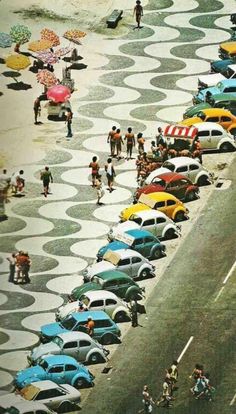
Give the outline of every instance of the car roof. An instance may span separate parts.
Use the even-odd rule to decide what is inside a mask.
[[[225,86],[236,86],[236,79],[223,79],[225,80],[221,80],[221,81],[217,83],[220,83],[224,85]]]
[[[236,42],[232,42],[232,41],[230,42],[225,42],[220,44],[221,49],[222,48],[225,48],[229,50],[230,52],[236,50]]]
[[[77,363],[75,359],[69,356],[65,355],[50,355],[48,356],[44,356],[42,357],[49,365],[54,364],[58,364],[73,363]]]
[[[106,270],[108,271],[101,272],[95,275],[94,277],[96,276],[104,280],[114,280],[118,278],[123,279],[132,280],[132,278],[125,273],[117,270]]]
[[[218,93],[220,94],[213,95],[211,99],[212,101],[217,102],[232,101],[236,101],[236,96],[231,93]],[[236,66],[235,64],[234,66]]]
[[[87,312],[80,312],[72,313],[72,316],[78,321],[87,321],[89,316],[91,316],[93,320],[108,319],[110,320],[110,317],[103,311],[89,311]],[[74,360],[73,358],[70,359]]]
[[[128,230],[124,232],[131,236],[135,238],[135,239],[140,238],[151,236],[153,236],[149,231],[136,229],[130,229],[132,230]]]
[[[157,176],[159,178],[163,180],[168,183],[171,182],[182,179],[186,179],[187,178],[183,175],[178,173],[173,172],[169,172],[167,173],[163,173]]]
[[[181,157],[172,158],[172,159],[166,161],[164,164],[166,163],[170,163],[176,166],[176,167],[181,166],[184,164],[186,165],[186,164],[188,165],[192,163],[199,164],[199,162],[195,159],[188,157],[181,156]]]
[[[26,387],[32,387],[37,388],[39,390],[51,389],[60,387],[61,386],[52,381],[48,380],[43,380],[45,381],[40,381],[34,382]]]
[[[57,337],[59,337],[64,341],[74,341],[80,339],[88,339],[89,335],[83,332],[77,332],[70,331],[60,334],[58,334]]]
[[[134,250],[130,249],[118,249],[120,250],[116,250],[114,253],[121,259],[129,257],[137,256],[138,257],[143,257],[140,253]]]
[[[217,123],[213,122],[199,122],[201,123],[196,123],[192,124],[199,130],[197,131],[209,130],[213,130],[211,129],[222,131],[224,132],[225,131],[223,127]]]
[[[112,292],[105,290],[90,290],[92,291],[88,291],[83,295],[85,295],[90,299],[105,299],[110,298],[118,300],[116,299],[118,299],[116,295]]]
[[[179,201],[176,197],[169,193],[163,192],[155,192],[148,194],[148,197],[156,201],[164,201],[170,199]]]
[[[167,219],[169,218],[162,212],[158,210],[155,210],[151,209],[149,210],[145,210],[132,214],[135,216],[140,217],[144,219],[150,218],[163,217]]]
[[[206,115],[219,116],[224,115],[228,115],[232,117],[232,113],[228,110],[223,108],[206,108],[208,109],[203,109],[198,112],[202,112],[206,114]]]
[[[49,413],[53,413],[53,411],[44,404],[39,402],[33,401],[20,401],[16,403],[14,403],[13,408],[16,408],[19,412],[19,414],[23,413],[27,413],[31,410],[32,411],[39,410],[43,410],[48,412]],[[6,413],[9,413],[10,407],[8,407]]]

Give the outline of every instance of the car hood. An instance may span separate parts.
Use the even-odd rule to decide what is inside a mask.
[[[121,223],[120,223],[116,226],[112,228],[112,233],[114,233],[114,235],[118,234],[123,233],[129,230],[138,229],[140,228],[140,224],[139,226],[136,222],[129,220],[128,221]]]
[[[83,285],[73,289],[72,293],[72,297],[79,300],[80,299],[82,295],[91,290],[101,290],[102,288],[99,284],[91,282],[88,282]]]
[[[43,335],[49,338],[52,338],[64,332],[67,332],[67,330],[61,327],[59,323],[52,323],[50,324],[44,325],[41,327],[41,331],[42,335]]]
[[[39,380],[44,380],[45,378],[45,372],[43,368],[37,365],[38,366],[28,368],[19,372],[18,373],[16,376],[16,382],[22,386],[24,383],[29,381],[32,382],[37,378]]]
[[[45,355],[50,354],[56,354],[60,352],[60,348],[57,344],[53,342],[49,342],[49,343],[39,345],[38,347],[34,348],[31,354],[31,357],[34,361]]]
[[[107,261],[103,260],[102,261],[92,264],[94,265],[88,266],[85,270],[84,275],[92,277],[92,276],[107,270],[115,269],[115,266],[111,263]]]
[[[204,102],[190,107],[185,111],[184,116],[186,118],[190,118],[196,114],[200,111],[204,109],[212,108],[210,107],[212,106],[208,103]]]
[[[142,193],[146,194],[150,194],[148,193],[163,191],[161,192],[165,191],[165,188],[162,186],[158,184],[151,184],[153,183],[150,184],[143,187],[139,190],[138,191],[139,197]]]
[[[179,123],[186,126],[190,126],[189,127],[193,125],[195,123],[203,122],[202,121],[202,119],[198,117],[195,116],[195,117],[188,118],[183,121],[182,121]]]
[[[213,95],[215,95],[221,93],[221,91],[216,87],[209,87],[211,88],[207,88],[200,91],[197,96],[200,96],[205,97],[207,92],[209,92]]]
[[[114,250],[124,249],[128,249],[129,247],[126,243],[119,241],[114,241],[112,242],[107,244],[107,245],[100,248],[97,255],[101,257],[107,252],[105,251],[111,250],[116,251]]]
[[[14,405],[20,402],[25,402],[25,399],[18,394],[13,393],[9,393],[2,396],[0,396],[0,407],[5,408],[9,408],[9,407]]]
[[[121,212],[120,215],[121,218],[127,220],[129,219],[131,215],[137,213],[137,212],[149,209],[151,208],[141,203],[136,203],[138,204],[132,205],[129,207],[128,207]]]
[[[69,302],[59,308],[56,314],[58,316],[59,314],[60,318],[60,319],[64,319],[68,314],[75,312],[78,308],[78,301],[73,301],[75,302]]]

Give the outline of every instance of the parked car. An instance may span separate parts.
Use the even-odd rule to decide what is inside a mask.
[[[126,321],[130,319],[130,313],[129,309],[127,305],[123,300],[119,298],[113,293],[109,291],[103,290],[92,290],[88,291],[81,296],[80,301],[77,300],[72,302],[69,302],[59,308],[56,313],[56,320],[58,321],[62,320],[70,314],[78,311],[79,302],[81,302],[85,305],[87,310],[102,310],[108,314],[113,321],[117,322],[121,322]],[[97,346],[102,348],[96,341],[95,343]]]
[[[230,59],[221,60],[213,61],[211,63],[211,72],[214,73],[219,73],[226,77],[226,78],[230,78],[230,73],[231,73],[230,69],[232,65],[233,66],[235,67],[236,61],[235,57]],[[235,76],[231,77],[234,78]]]
[[[208,109],[204,109],[198,112],[195,117],[187,118],[180,122],[181,125],[184,125],[189,127],[195,125],[196,123],[207,122],[211,122],[216,123],[220,125],[229,132],[233,133],[229,131],[235,131],[236,134],[236,116],[235,116],[229,111],[225,109],[221,108],[210,108]],[[235,98],[236,100],[236,95]]]
[[[90,281],[92,276],[107,270],[118,270],[125,273],[134,279],[140,279],[148,277],[155,277],[155,266],[151,264],[151,262],[136,251],[129,249],[121,249],[118,251],[114,251],[108,250],[105,254],[102,261],[93,264],[87,267],[83,272],[84,283]]]
[[[14,383],[17,389],[23,388],[32,383],[44,380],[50,380],[58,384],[70,384],[76,388],[80,388],[84,387],[93,386],[94,377],[86,367],[79,363],[73,358],[68,356],[62,355],[53,355],[49,356],[45,356],[41,358],[36,366],[28,368],[22,370],[17,373],[15,378]]]
[[[2,399],[0,402],[0,409],[2,409],[1,414],[5,413],[8,414],[57,414],[45,405],[45,404],[37,402],[23,401],[15,401],[15,395],[17,394],[11,393],[13,394],[8,394],[1,397]],[[2,398],[7,396],[7,395],[12,397],[10,397],[5,400]]]
[[[88,317],[92,318],[95,324],[93,338],[97,340],[104,345],[113,343],[117,343],[120,336],[121,336],[121,332],[119,328],[104,311],[92,311],[88,312],[77,312],[70,315],[60,322],[51,323],[46,325],[43,325],[40,330],[41,331],[40,338],[42,343],[50,341],[56,336],[62,333],[70,331],[76,331],[87,332],[86,325],[88,321]]]
[[[161,174],[153,179],[151,183],[142,187],[138,189],[134,195],[134,200],[136,201],[140,198],[141,194],[149,194],[155,192],[162,191],[167,192],[173,195],[180,200],[187,201],[191,201],[197,198],[199,191],[199,187],[191,182],[191,180],[180,174],[170,171],[165,173]]]
[[[90,282],[84,284],[73,289],[73,290],[70,296],[70,300],[80,300],[82,296],[89,291],[96,290],[108,290],[114,293],[119,297],[125,299],[128,303],[131,299],[138,300],[142,300],[145,290],[145,288],[141,288],[132,278],[123,272],[115,270],[110,270],[108,271],[102,272],[92,277]]]
[[[7,394],[0,397],[0,406],[4,406],[8,405],[8,407],[15,403],[25,402],[26,403],[36,401],[36,403],[41,403],[48,407],[52,409],[57,409],[61,404],[65,400],[76,403],[80,403],[81,396],[80,391],[68,384],[63,384],[59,385],[49,379],[44,381],[38,381],[28,385],[20,390],[14,393]],[[27,413],[31,413],[29,406]],[[38,410],[37,413],[41,413],[41,408],[39,412]]]
[[[57,335],[52,341],[35,347],[27,357],[28,361],[30,365],[35,365],[40,358],[46,355],[52,354],[55,355],[66,355],[75,358],[78,362],[83,363],[94,363],[105,362],[110,352],[87,334],[83,332],[75,332],[71,331],[73,332],[68,332]],[[64,317],[68,316],[70,312],[67,313],[65,309],[64,310]]]
[[[236,42],[230,41],[229,42],[225,42],[220,44],[219,49],[219,55],[220,59],[224,60],[226,59],[235,58],[236,56]]]
[[[146,210],[151,209],[159,210],[163,212],[170,218],[175,221],[180,221],[184,220],[188,218],[188,210],[181,201],[172,195],[168,193],[162,192],[154,192],[156,193],[145,194],[141,194],[137,204],[134,204],[127,208],[121,211],[120,216],[121,221],[129,220],[130,217],[137,212],[139,212],[141,206],[141,210]]]
[[[115,251],[122,249],[132,249],[138,252],[143,256],[150,259],[157,259],[163,257],[165,254],[166,247],[161,243],[158,238],[149,232],[145,230],[132,229],[134,230],[129,230],[124,233],[117,234],[115,240],[100,248],[97,254],[98,261],[102,260],[105,253],[109,250]]]
[[[190,179],[192,183],[193,183],[199,186],[203,185],[208,184],[212,181],[212,177],[210,173],[195,159],[188,157],[175,157],[177,158],[170,159],[164,162],[162,167],[152,171],[149,175],[145,180],[146,184],[150,184],[156,177],[163,173],[171,171],[174,172],[179,173]]]
[[[218,150],[222,152],[233,151],[236,149],[236,142],[231,134],[236,133],[236,128],[230,127],[230,133],[225,130],[222,126],[213,122],[203,122],[201,123],[195,123],[194,126],[199,130],[197,135],[200,141],[203,151],[213,151]]]
[[[206,96],[214,97],[216,95],[223,93],[231,94],[236,97],[236,79],[227,79],[217,83],[219,84],[216,85],[216,86],[200,90],[193,98],[193,103],[195,104],[200,103],[206,101]]]
[[[157,210],[145,210],[136,213],[130,216],[129,220],[118,224],[110,229],[108,235],[108,240],[112,241],[116,238],[117,234],[123,233],[131,229],[135,229],[146,230],[148,231],[157,237],[163,239],[171,239],[180,236],[181,232],[181,226],[175,223],[168,217],[163,213]]]
[[[224,94],[214,95],[214,97],[210,97],[207,102],[203,102],[192,106],[186,109],[186,110],[183,115],[183,119],[190,118],[196,116],[201,111],[205,109],[216,108],[221,108],[226,109],[231,112],[235,117],[236,115],[236,97],[230,94]]]
[[[219,82],[226,79],[227,78],[223,75],[219,73],[209,73],[211,74],[204,75],[200,75],[198,78],[198,90],[199,90],[214,86]]]

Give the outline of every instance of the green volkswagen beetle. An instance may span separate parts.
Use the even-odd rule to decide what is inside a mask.
[[[76,300],[80,300],[81,296],[87,292],[93,290],[107,290],[112,292],[121,298],[125,299],[126,301],[130,301],[131,299],[140,300],[143,298],[144,293],[145,289],[140,287],[133,279],[126,274],[122,272],[114,270],[109,271],[109,270],[97,274],[92,277],[90,282],[84,284],[73,289],[69,299],[74,301]]]
[[[214,108],[223,108],[229,110],[232,114],[236,116],[236,97],[230,94],[220,93],[222,94],[217,94],[212,97],[210,97],[208,101],[197,104],[190,107],[184,112],[183,117],[184,119],[189,118],[195,117],[201,111],[205,109]]]

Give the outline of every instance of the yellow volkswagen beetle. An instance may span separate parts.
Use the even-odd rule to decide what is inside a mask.
[[[190,127],[196,123],[203,122],[214,122],[220,124],[223,128],[227,130],[232,128],[232,127],[236,128],[236,116],[235,116],[229,111],[222,108],[210,108],[208,109],[204,109],[198,112],[199,113],[195,116],[190,118],[187,118],[181,121],[180,124],[183,125]]]
[[[183,203],[174,196],[168,193],[164,192],[155,192],[148,194],[141,194],[137,204],[134,204],[127,208],[121,211],[120,216],[121,221],[125,221],[129,219],[131,215],[143,210],[154,209],[158,210],[166,214],[170,218],[175,221],[181,221],[187,219],[189,210],[185,207]]]

